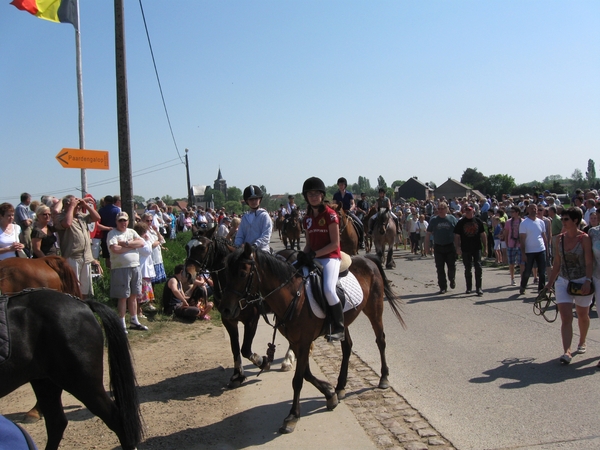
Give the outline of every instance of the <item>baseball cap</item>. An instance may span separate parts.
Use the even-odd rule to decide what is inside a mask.
[[[129,220],[129,216],[128,216],[127,212],[122,211],[116,215],[116,221],[119,221],[121,219]]]

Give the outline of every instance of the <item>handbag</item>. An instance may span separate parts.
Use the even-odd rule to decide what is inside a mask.
[[[574,282],[569,279],[568,285],[567,286],[567,290],[568,294],[576,296],[580,296],[585,295],[582,293],[583,285],[585,283]],[[565,253],[564,246],[564,234],[561,238],[562,252],[562,256],[565,262],[565,265],[567,265],[567,262],[564,258]],[[590,281],[590,289],[587,295],[591,295],[595,292],[595,288],[593,282]],[[568,274],[568,269],[567,272]]]

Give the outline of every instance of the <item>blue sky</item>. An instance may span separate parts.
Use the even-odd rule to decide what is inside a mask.
[[[229,186],[265,185],[271,194],[298,192],[307,176],[320,176],[328,186],[344,175],[352,184],[365,175],[374,187],[380,174],[388,184],[413,177],[441,184],[449,177],[459,179],[466,167],[475,167],[485,175],[510,174],[519,184],[557,174],[568,178],[576,168],[585,173],[590,158],[600,165],[600,1],[254,1],[144,0],[144,10],[179,154],[189,147],[192,184],[212,184],[220,167]],[[81,186],[79,170],[61,168],[54,157],[62,147],[78,147],[74,33],[72,25],[51,23],[18,10],[4,0],[0,5],[0,153],[3,157],[0,201],[17,202],[20,193],[66,195]],[[124,0],[131,142],[135,195],[186,197],[185,167],[181,164],[165,117],[137,0]],[[110,151],[111,171],[88,170],[89,191],[97,197],[119,192],[114,45],[114,15],[112,2],[80,1],[86,148]]]

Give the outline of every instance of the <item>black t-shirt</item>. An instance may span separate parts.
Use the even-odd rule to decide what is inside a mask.
[[[468,219],[463,216],[457,223],[454,229],[454,233],[460,235],[461,239],[461,250],[464,252],[473,252],[480,251],[482,247],[481,234],[485,232],[483,223],[479,218],[475,217],[472,219]]]

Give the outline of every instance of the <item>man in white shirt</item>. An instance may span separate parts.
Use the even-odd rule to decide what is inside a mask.
[[[527,209],[528,215],[521,223],[519,227],[519,234],[521,250],[521,254],[526,256],[526,262],[525,269],[521,276],[520,290],[520,294],[524,294],[535,261],[537,263],[538,273],[538,291],[542,290],[546,283],[546,255],[548,247],[548,243],[545,224],[541,219],[537,218],[537,206],[532,202]]]

